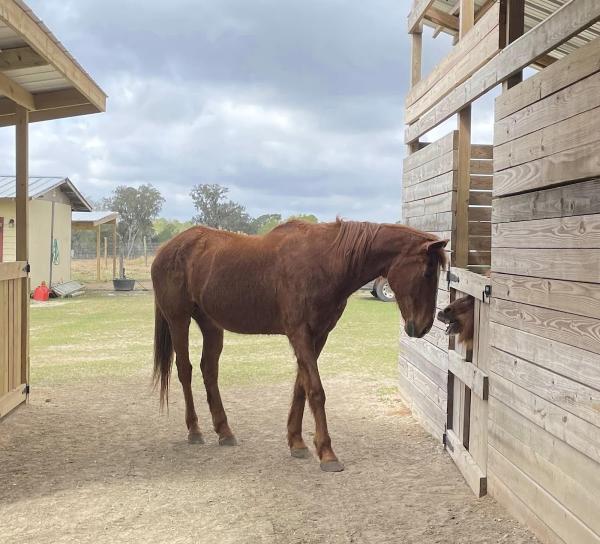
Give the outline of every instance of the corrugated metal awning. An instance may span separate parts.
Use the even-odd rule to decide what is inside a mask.
[[[57,177],[32,177],[29,178],[29,195],[30,199],[40,198],[51,191],[59,188],[66,194],[70,201],[73,210],[78,211],[91,211],[92,207],[90,204],[74,185],[69,178]],[[16,177],[12,176],[0,176],[0,198],[16,198]]]

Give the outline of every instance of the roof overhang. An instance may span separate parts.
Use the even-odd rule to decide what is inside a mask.
[[[105,111],[107,96],[52,33],[22,0],[0,0],[0,98],[0,127],[14,125],[16,121],[16,104],[29,110],[29,122],[36,122],[101,112]]]
[[[118,213],[110,211],[98,211],[100,212],[82,213],[72,213],[72,225],[74,228],[87,229],[92,229],[108,223],[116,223],[118,220]]]

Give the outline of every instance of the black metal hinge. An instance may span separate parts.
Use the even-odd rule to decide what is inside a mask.
[[[448,290],[450,290],[450,286],[451,282],[458,283],[459,283],[460,279],[457,275],[454,274],[449,270],[448,269],[446,277],[448,285]]]
[[[30,385],[28,384],[26,384],[23,393],[27,396],[29,396],[30,392]]]
[[[28,275],[31,271],[31,267],[29,263],[27,263],[24,268],[23,271],[27,273]]]
[[[486,298],[490,298],[492,293],[492,286],[490,285],[486,285],[482,294],[482,303],[483,301],[484,303]]]

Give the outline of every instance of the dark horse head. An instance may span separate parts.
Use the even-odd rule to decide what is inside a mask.
[[[440,270],[446,266],[446,257],[444,249],[449,240],[430,239],[419,242],[413,251],[407,253],[403,252],[393,260],[387,273],[387,280],[395,295],[397,303],[405,323],[405,331],[409,337],[421,338],[429,332],[433,324],[435,317],[438,286]]]

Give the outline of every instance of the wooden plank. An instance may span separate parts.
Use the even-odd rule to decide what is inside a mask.
[[[448,369],[476,395],[483,400],[487,400],[489,383],[487,375],[470,362],[464,360],[455,350],[449,350],[448,355]]]
[[[495,112],[496,120],[500,120],[574,83],[600,70],[600,40],[594,40],[577,49],[534,76],[523,82],[518,89],[511,89],[502,93],[495,101]]]
[[[11,385],[12,375],[10,371],[10,361],[7,342],[1,342],[0,347],[0,397],[11,390]],[[8,324],[9,320],[8,313],[8,282],[0,282],[0,336],[5,339],[8,338]]]
[[[467,79],[498,53],[499,45],[498,27],[497,25],[470,50],[455,59],[455,65],[442,73],[442,77],[433,83],[427,82],[427,92],[405,110],[405,123],[412,123],[429,110],[456,87]],[[461,45],[459,41],[450,55]],[[436,76],[435,71],[431,76]]]
[[[404,221],[406,225],[428,232],[450,231],[453,230],[454,224],[454,212],[446,212],[442,213],[434,214],[428,216],[414,217],[408,218]]]
[[[497,172],[502,170],[547,157],[559,154],[566,151],[579,148],[588,144],[593,144],[599,140],[597,127],[600,122],[600,108],[596,108],[574,116],[496,147],[494,161],[494,167]]]
[[[501,171],[494,176],[494,183],[493,196],[503,196],[548,187],[569,181],[585,180],[594,177],[600,176],[600,140],[589,144],[584,145]]]
[[[459,29],[459,21],[457,17],[450,14],[446,12],[432,7],[427,12],[424,17],[428,21],[432,23],[437,26],[456,31],[460,30]]]
[[[470,166],[470,170],[473,175],[487,175],[491,176],[494,172],[493,165],[493,161],[488,159],[471,159]]]
[[[401,352],[405,358],[430,378],[435,383],[440,387],[445,388],[447,383],[446,375],[448,366],[448,357],[447,352],[424,340],[416,340],[412,341],[408,340],[403,336],[400,341]]]
[[[492,348],[490,360],[490,369],[496,374],[501,376],[540,397],[562,408],[566,411],[600,428],[600,391],[574,381],[534,364],[514,355]],[[450,352],[450,361],[452,361],[452,352]]]
[[[28,276],[25,270],[26,262],[19,261],[19,262],[0,263],[0,281],[4,281],[18,278],[22,278]]]
[[[78,105],[61,108],[50,109],[38,111],[32,111],[30,115],[30,122],[33,123],[84,115],[100,113],[99,112],[95,105],[88,104],[83,105]],[[16,115],[6,115],[1,117],[0,118],[0,127],[3,127],[15,125],[17,119]]]
[[[469,251],[478,251],[491,252],[491,242],[492,240],[490,236],[479,236],[475,237],[470,235],[469,240]]]
[[[492,207],[477,207],[469,206],[468,211],[468,216],[469,222],[474,221],[478,222],[483,221],[491,221]]]
[[[519,497],[528,505],[530,509],[566,542],[575,542],[579,544],[598,544],[598,537],[558,501],[493,447],[490,446],[490,469]]]
[[[34,103],[33,95],[23,87],[8,77],[4,73],[0,72],[0,95],[8,98],[17,104],[30,110],[35,108]]]
[[[441,138],[427,145],[421,149],[407,156],[403,162],[403,171],[406,173],[452,151],[457,149],[458,145],[458,135],[457,131],[454,131]]]
[[[598,97],[600,88],[600,72],[584,79],[521,110],[497,122],[494,126],[494,145],[498,146],[544,128],[552,125],[581,113],[600,107],[600,98]]]
[[[407,361],[406,364],[406,376],[419,391],[420,391],[441,410],[445,411],[447,403],[447,394],[445,388],[440,387],[414,365]]]
[[[502,0],[502,11],[500,29],[500,35],[501,47],[504,48],[518,39],[522,37],[525,32],[525,0]],[[503,83],[503,89],[507,90],[521,83],[523,79],[523,75],[522,71],[518,71]]]
[[[514,353],[520,358],[531,362],[550,371],[600,391],[600,355],[551,339],[547,339],[500,323],[490,323],[490,340],[492,345],[498,349],[508,353]]]
[[[0,20],[18,33],[26,37],[28,43],[39,55],[52,65],[94,104],[98,110],[105,111],[106,101],[106,96],[93,80],[65,53],[55,41],[49,39],[42,27],[31,18],[22,7],[13,0],[0,3]]]
[[[498,223],[547,218],[573,216],[600,213],[600,179],[544,190],[538,192],[495,199],[493,203],[493,210],[492,219],[494,223]]]
[[[479,300],[481,300],[485,290],[490,284],[490,279],[486,277],[464,269],[459,267],[451,267],[450,271],[452,275],[451,287],[461,292],[472,296]]]
[[[492,226],[493,244],[494,248],[547,249],[592,249],[600,247],[600,214],[564,217],[507,223],[499,223]]]
[[[462,60],[493,30],[498,26],[499,5],[495,5],[477,24],[472,31],[456,44],[448,55],[436,65],[427,78],[423,79],[410,90],[406,97],[406,107],[410,106],[416,102],[431,90],[447,74]]]
[[[17,106],[16,112],[17,120],[15,133],[16,147],[16,202],[15,206],[16,234],[16,260],[22,262],[29,262],[29,146],[29,112],[24,108]],[[21,337],[20,344],[21,362],[20,360],[21,376],[26,378],[26,384],[29,378],[29,311],[30,297],[29,282],[27,278],[22,278],[20,309],[19,308]],[[3,10],[0,4],[0,17]]]
[[[600,534],[600,518],[597,514],[597,494],[600,487],[600,466],[589,458],[534,425],[502,403],[492,399],[493,407],[492,412],[494,419],[490,421],[490,445],[550,494],[596,533]]]
[[[441,194],[410,202],[406,202],[403,206],[403,217],[408,218],[435,214],[452,211],[454,206],[455,194],[454,192],[450,192]]]
[[[474,265],[478,266],[485,265],[490,265],[491,261],[491,251],[469,251],[468,256],[468,265]]]
[[[492,321],[523,330],[541,336],[550,340],[555,340],[596,353],[600,353],[600,322],[596,319],[528,305],[492,298],[491,301]]]
[[[435,0],[417,0],[413,6],[408,16],[408,32],[413,33],[417,30],[420,23],[425,14],[430,8],[433,4]]]
[[[492,196],[491,192],[487,192],[469,191],[469,206],[492,206]]]
[[[600,249],[570,249],[566,248],[556,249],[495,248],[492,257],[492,268],[494,272],[535,277],[596,283],[600,281]]]
[[[469,233],[469,237],[484,236],[491,236],[491,228],[492,224],[488,221],[489,222],[476,222],[470,221],[468,225]]]
[[[532,305],[600,319],[600,290],[596,284],[521,276],[493,273],[492,278],[492,290],[494,297]]]
[[[456,171],[451,171],[434,178],[425,181],[409,187],[403,187],[403,202],[410,202],[433,196],[450,192],[456,189]]]
[[[487,481],[485,475],[473,460],[469,452],[463,446],[459,437],[455,434],[453,430],[449,429],[446,432],[446,449],[459,469],[465,480],[473,492],[478,497],[483,497],[487,492]]]
[[[25,384],[21,384],[10,391],[0,398],[0,419],[4,418],[7,415],[19,405],[26,400],[26,396],[25,391],[26,387]]]
[[[7,71],[38,67],[48,65],[47,61],[39,56],[35,51],[28,46],[20,47],[0,50],[0,71]]]
[[[489,159],[489,160],[493,159],[494,146],[489,144],[473,144],[471,148],[471,158],[474,159]]]
[[[405,142],[410,143],[437,126],[497,85],[519,72],[538,58],[553,50],[576,34],[600,20],[600,4],[593,0],[570,0],[535,27],[505,48],[495,57],[466,81],[458,86],[417,122],[409,126],[405,133]]]
[[[452,254],[451,261],[454,266],[465,267],[468,263],[468,232],[469,210],[469,197],[471,166],[471,108],[467,107],[459,112],[458,123],[459,128],[458,143],[458,155],[455,162],[457,170],[457,186],[455,202],[456,218],[455,217],[456,239],[454,246],[455,252]]]
[[[403,174],[403,184],[406,186],[410,186],[441,175],[456,169],[456,164],[457,156],[456,151],[451,151],[437,157],[430,161],[414,169]]]

